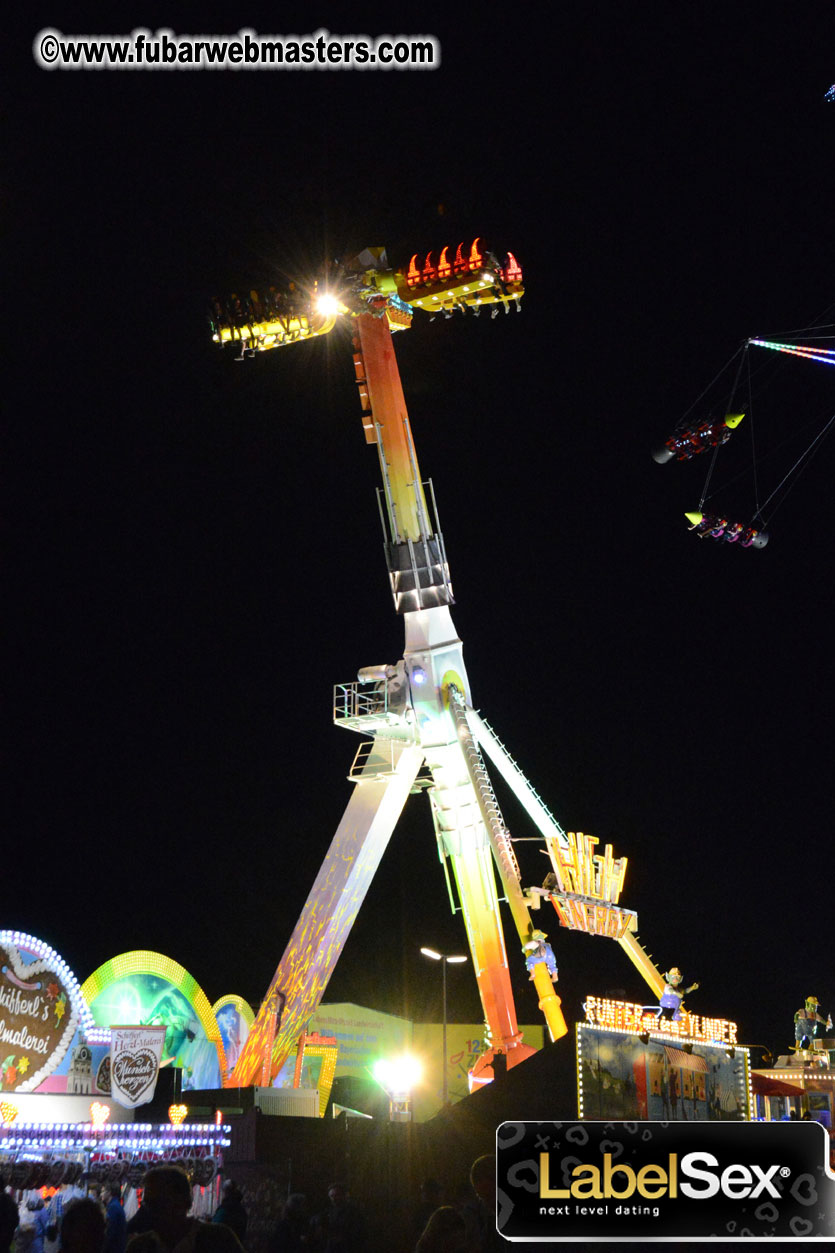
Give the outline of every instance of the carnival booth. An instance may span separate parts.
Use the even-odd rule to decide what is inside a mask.
[[[835,1136],[835,1037],[831,1015],[822,1013],[817,996],[808,996],[794,1015],[794,1045],[791,1050],[779,1056],[772,1065],[755,1073],[754,1078],[759,1113],[767,1118],[798,1118],[822,1123],[831,1136]]]
[[[206,1122],[187,1121],[188,1107],[180,1101],[171,1105],[166,1123],[139,1122],[135,1114],[154,1097],[161,1067],[177,1062],[178,1029],[183,1027],[170,1004],[170,1022],[159,1003],[150,1015],[124,998],[109,1005],[127,1011],[118,1022],[90,1002],[66,962],[44,942],[24,933],[0,930],[0,1171],[23,1207],[81,1195],[100,1186],[118,1184],[124,1192],[127,1212],[136,1206],[136,1194],[149,1167],[162,1162],[181,1163],[195,1190],[195,1212],[210,1212],[216,1202],[216,1183],[231,1129],[213,1116]],[[203,1017],[204,1035],[222,1066],[223,1047],[211,1009]],[[100,993],[110,985],[98,970],[92,984]],[[184,982],[185,973],[172,962],[167,974]],[[183,1031],[183,1042],[200,1042],[189,1024]],[[133,969],[139,963],[126,959],[117,970]]]
[[[656,1007],[591,996],[585,1002],[585,1021],[576,1023],[578,1116],[583,1119],[748,1121],[753,1109],[749,1050],[738,1043],[736,1022],[706,1017],[681,1010],[677,1018],[661,1018]]]

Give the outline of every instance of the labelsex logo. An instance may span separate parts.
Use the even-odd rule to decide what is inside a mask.
[[[753,1162],[750,1166],[739,1163],[728,1165],[717,1175],[718,1159],[711,1152],[690,1152],[679,1161],[679,1153],[669,1153],[666,1165],[648,1164],[636,1171],[627,1164],[613,1165],[612,1153],[604,1153],[602,1169],[589,1163],[575,1166],[571,1173],[571,1183],[569,1188],[551,1188],[550,1183],[550,1154],[540,1153],[540,1197],[551,1199],[627,1199],[636,1193],[647,1199],[654,1199],[667,1195],[674,1198],[681,1194],[695,1200],[711,1198],[721,1190],[723,1195],[732,1199],[754,1199],[765,1195],[780,1200],[780,1192],[771,1181],[780,1169],[778,1164],[763,1168]]]

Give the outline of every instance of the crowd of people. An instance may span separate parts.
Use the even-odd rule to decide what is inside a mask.
[[[19,1207],[0,1174],[0,1253],[247,1253],[248,1216],[241,1190],[231,1178],[224,1181],[220,1202],[210,1221],[193,1216],[193,1189],[185,1170],[175,1165],[160,1165],[146,1173],[139,1207],[129,1220],[125,1213],[119,1184],[110,1185],[97,1194],[85,1195],[81,1189],[64,1203],[46,1205],[39,1194]],[[327,1208],[312,1211],[305,1193],[289,1194],[264,1253],[377,1253],[401,1253],[489,1253],[507,1244],[495,1230],[495,1156],[486,1155],[474,1161],[466,1194],[451,1195],[436,1179],[425,1179],[407,1231],[392,1231],[382,1244],[372,1236],[369,1216],[352,1198],[344,1181],[330,1183]]]

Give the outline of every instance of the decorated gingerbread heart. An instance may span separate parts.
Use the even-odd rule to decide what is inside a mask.
[[[56,1069],[68,1050],[78,1025],[77,1012],[66,980],[48,960],[37,960],[27,963],[19,950],[10,944],[0,944],[0,1094],[33,1091]]]
[[[150,1050],[138,1048],[130,1050],[126,1049],[120,1052],[112,1065],[111,1074],[121,1092],[127,1095],[132,1103],[137,1104],[148,1088],[156,1082],[158,1059]]]

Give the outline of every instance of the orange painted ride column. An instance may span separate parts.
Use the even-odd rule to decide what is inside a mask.
[[[369,398],[374,421],[379,432],[379,449],[393,542],[409,541],[418,542],[430,533],[427,509],[390,329],[386,318],[364,313],[356,318],[357,331],[364,364]]]

